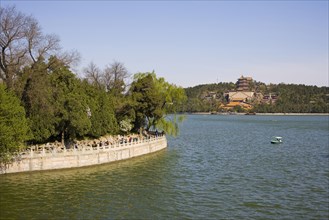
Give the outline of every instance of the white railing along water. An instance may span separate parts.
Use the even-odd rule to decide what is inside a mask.
[[[56,156],[76,155],[96,153],[103,152],[120,149],[127,148],[141,144],[158,141],[167,138],[163,135],[159,135],[157,136],[152,136],[140,138],[131,138],[130,140],[126,138],[122,138],[122,139],[110,142],[108,141],[95,141],[92,143],[90,142],[86,144],[74,144],[69,148],[64,147],[60,144],[53,143],[49,143],[42,145],[35,145],[31,146],[25,151],[21,152],[19,157],[22,159],[27,158],[49,157]]]

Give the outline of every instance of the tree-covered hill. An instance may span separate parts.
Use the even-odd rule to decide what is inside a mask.
[[[269,94],[275,95],[277,99],[275,103],[264,103],[255,101],[251,103],[253,107],[252,111],[262,113],[329,113],[329,87],[323,87],[311,86],[299,84],[286,84],[282,83],[278,84],[271,84],[267,85],[261,82],[253,81],[250,85],[250,90],[256,93],[264,95]],[[227,92],[236,90],[236,84],[231,82],[232,83],[223,83],[199,85],[192,87],[185,88],[185,91],[188,98],[186,105],[179,109],[183,112],[214,112],[221,111],[220,106],[227,103],[227,99],[223,96]],[[244,111],[240,108],[237,108],[233,111]]]
[[[271,85],[267,91],[278,95],[278,99],[276,103],[272,105],[266,105],[264,104],[255,106],[255,111],[260,112],[268,112],[301,113],[329,113],[329,87],[322,87],[302,85],[290,84],[283,84],[283,83],[276,85]]]

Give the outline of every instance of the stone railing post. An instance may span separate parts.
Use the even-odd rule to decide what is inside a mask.
[[[30,157],[33,158],[33,147],[31,147],[30,150]]]
[[[63,148],[63,154],[65,157],[66,153],[66,147],[64,143]]]

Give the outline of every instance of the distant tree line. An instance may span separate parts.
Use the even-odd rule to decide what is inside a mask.
[[[278,100],[273,104],[263,104],[255,105],[254,111],[258,112],[269,113],[329,113],[329,87],[322,87],[302,85],[291,84],[287,84],[281,83],[282,84],[266,86],[265,90],[267,94],[268,93],[276,94],[278,96]]]
[[[183,112],[205,112],[218,111],[219,105],[221,103],[226,103],[226,100],[224,96],[224,93],[228,91],[232,90],[236,88],[236,85],[233,83],[219,83],[215,84],[208,84],[198,85],[194,87],[191,87],[185,88],[185,90],[187,97],[187,101],[185,105],[181,106],[180,111]],[[204,99],[205,94],[209,93],[207,92],[216,92],[216,99],[212,99],[208,100]]]
[[[138,132],[142,129],[150,130],[155,129],[163,130],[168,134],[177,135],[178,131],[177,123],[179,119],[174,116],[167,117],[169,113],[175,113],[186,99],[185,90],[167,82],[162,78],[158,78],[154,72],[141,73],[135,74],[130,85],[127,81],[132,78],[123,63],[115,61],[101,70],[94,63],[90,63],[84,70],[86,78],[81,79],[70,69],[79,59],[79,55],[76,51],[72,52],[62,52],[59,39],[56,35],[44,35],[37,21],[31,16],[27,16],[20,12],[14,7],[0,8],[1,25],[0,40],[1,53],[0,59],[0,163],[8,162],[13,155],[28,144],[35,144],[53,141],[60,141],[64,144],[75,139],[96,138],[108,134],[126,134],[132,132]]]

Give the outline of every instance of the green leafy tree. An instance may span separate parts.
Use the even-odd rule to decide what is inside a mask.
[[[88,98],[87,99],[87,114],[91,121],[91,128],[87,135],[94,137],[99,137],[106,134],[115,134],[118,130],[118,126],[117,121],[115,115],[113,100],[114,98],[109,94],[104,91],[106,90],[99,89],[97,86],[91,85],[84,81],[83,84],[84,92]]]
[[[25,117],[25,113],[24,109],[20,104],[20,100],[11,92],[6,91],[4,84],[0,84],[0,163],[4,164],[9,162],[13,154],[18,151],[22,147],[24,142],[28,139],[28,125],[27,121]]]
[[[235,112],[237,112],[242,113],[240,112],[245,112],[245,110],[239,105],[238,105],[234,107],[233,110]]]
[[[60,135],[62,140],[62,144],[64,144],[64,139],[73,139],[77,137],[81,137],[87,134],[90,130],[91,126],[91,122],[88,113],[89,108],[88,105],[88,98],[85,94],[81,85],[81,82],[67,67],[63,66],[54,70],[51,74],[51,83],[53,91],[53,96],[55,101],[54,105],[55,113],[56,127],[56,131],[58,136]]]
[[[176,120],[176,117],[173,119],[166,116],[170,113],[177,113],[177,106],[186,101],[186,96],[184,90],[180,87],[178,87],[165,81],[164,78],[157,78],[155,73],[153,72],[151,73],[142,73],[136,74],[130,90],[133,99],[135,103],[134,107],[136,114],[134,129],[135,131],[141,128],[145,128],[146,130],[155,129],[160,129],[171,135],[178,135],[178,127],[177,123],[182,120]]]
[[[125,133],[127,133],[131,131],[133,127],[133,125],[130,119],[126,119],[121,121],[120,122],[120,130]]]
[[[23,72],[22,76],[20,80],[22,86],[21,97],[22,102],[25,108],[26,114],[29,120],[29,124],[32,135],[30,141],[33,142],[40,143],[45,141],[55,134],[55,123],[56,123],[54,115],[54,101],[52,95],[52,91],[49,74],[47,68],[47,64],[44,62],[38,62],[31,67],[26,67]]]
[[[133,129],[135,120],[136,118],[135,103],[132,96],[129,93],[125,95],[119,94],[112,96],[113,92],[110,92],[114,105],[115,116],[120,128],[120,131],[124,133],[128,133],[129,132]],[[131,128],[129,127],[132,126]]]
[[[131,89],[132,97],[135,102],[135,106],[134,107],[136,114],[134,130],[138,129],[145,126],[148,131],[150,129],[151,125],[150,119],[154,117],[159,117],[161,113],[159,109],[161,105],[161,98],[157,92],[155,86],[152,75],[150,74],[143,75],[137,76],[136,81],[133,82]]]

